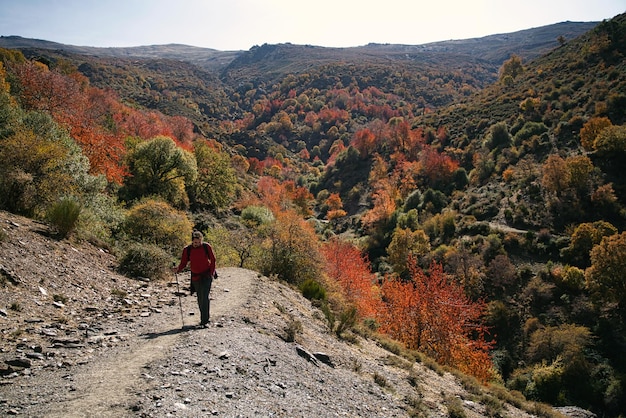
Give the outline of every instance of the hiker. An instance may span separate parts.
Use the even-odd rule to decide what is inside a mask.
[[[210,306],[209,295],[213,279],[216,274],[215,256],[211,245],[203,241],[203,234],[199,231],[195,230],[192,234],[192,243],[184,248],[182,253],[180,265],[172,269],[178,274],[190,263],[191,277],[190,288],[191,294],[196,293],[198,305],[201,316],[201,320],[200,325],[206,327],[209,323],[210,319]]]

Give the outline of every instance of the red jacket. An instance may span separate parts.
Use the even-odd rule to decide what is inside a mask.
[[[191,275],[192,281],[196,281],[200,280],[202,275],[207,274],[211,277],[214,275],[215,269],[215,256],[211,246],[207,243],[203,242],[201,246],[197,247],[190,245],[184,248],[182,254],[180,263],[176,272],[181,272],[190,262]],[[207,251],[202,247],[207,245]],[[188,252],[191,255],[188,257]],[[191,250],[187,251],[189,247]]]

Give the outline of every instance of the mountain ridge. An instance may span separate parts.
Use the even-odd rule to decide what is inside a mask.
[[[526,59],[531,59],[558,45],[557,38],[562,35],[565,39],[574,38],[596,26],[600,22],[573,22],[567,21],[509,33],[494,34],[476,38],[446,40],[414,45],[371,43],[361,46],[339,48],[290,43],[274,45],[288,45],[309,51],[324,51],[331,57],[338,52],[348,53],[348,57],[365,53],[385,54],[392,56],[406,54],[408,48],[410,53],[421,54],[442,53],[481,56],[486,56],[488,61],[500,63],[512,53],[516,53]],[[188,61],[208,69],[217,70],[231,62],[240,55],[254,51],[260,45],[256,45],[247,50],[221,51],[216,49],[179,44],[148,45],[132,47],[94,47],[69,45],[47,40],[24,38],[16,35],[0,36],[0,48],[35,48],[59,50],[86,55],[118,57],[166,58]],[[521,45],[514,51],[510,51],[502,46],[513,43]],[[535,42],[527,42],[528,38]]]

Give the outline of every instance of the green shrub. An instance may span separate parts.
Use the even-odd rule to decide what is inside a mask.
[[[412,396],[406,396],[404,399],[405,404],[409,407],[407,411],[409,417],[415,418],[427,416],[426,412],[427,408],[420,397]]]
[[[273,302],[274,305],[278,310],[280,312],[283,314],[287,314],[288,312],[285,306],[276,301]]]
[[[523,127],[515,134],[514,139],[515,144],[518,145],[524,141],[534,136],[538,136],[548,131],[548,129],[544,123],[538,122],[534,122],[530,121],[525,123]]]
[[[324,288],[320,283],[313,279],[306,279],[300,286],[300,290],[305,298],[309,300],[326,300],[326,292]]]
[[[453,418],[464,418],[467,416],[463,407],[463,405],[460,399],[456,397],[447,397],[444,402],[446,407],[448,411],[448,417]]]
[[[356,307],[350,307],[340,313],[339,318],[339,323],[336,330],[336,335],[341,337],[344,331],[348,330],[354,326],[357,318],[357,311]]]
[[[80,237],[99,246],[103,246],[114,243],[113,235],[119,231],[126,214],[114,196],[106,192],[107,183],[104,177],[92,177],[87,187],[89,192],[81,196],[81,212],[77,229]]]
[[[413,231],[419,229],[419,224],[418,213],[417,209],[411,209],[407,212],[398,214],[397,223],[397,228],[405,229],[409,228]]]
[[[164,136],[158,136],[148,141],[140,143],[127,154],[129,170],[131,175],[126,177],[124,185],[120,191],[121,198],[129,202],[150,196],[157,196],[177,207],[184,208],[189,206],[189,200],[186,190],[197,179],[198,169],[196,159],[193,154],[177,146],[171,138]]]
[[[57,199],[61,191],[65,192],[73,189],[75,185],[71,176],[64,167],[70,164],[72,159],[67,145],[62,143],[64,138],[54,132],[53,123],[50,118],[45,115],[41,118],[48,118],[47,129],[38,129],[37,133],[29,129],[21,128],[8,137],[1,140],[0,147],[0,201],[0,207],[13,213],[39,217],[45,214],[46,208]]]
[[[401,343],[395,340],[391,339],[386,336],[381,335],[377,340],[380,346],[384,349],[394,354],[399,355],[402,353],[404,348]]]
[[[415,369],[411,368],[408,375],[407,380],[410,385],[415,388],[419,387],[420,382],[424,381],[423,380],[420,375]]]
[[[485,144],[488,149],[492,150],[496,148],[503,148],[509,146],[511,142],[511,137],[508,131],[508,128],[505,122],[499,122],[490,127]]]
[[[514,372],[507,385],[511,389],[520,391],[529,399],[537,401],[555,403],[559,397],[562,386],[563,364],[558,360],[550,364],[545,362]]]
[[[388,356],[381,358],[383,364],[394,367],[399,369],[403,369],[408,371],[412,370],[413,366],[413,362],[409,361],[402,357],[395,355],[388,355]]]
[[[290,211],[279,215],[276,220],[267,226],[267,239],[264,244],[264,249],[265,256],[262,261],[261,272],[267,276],[275,273],[281,280],[297,285],[309,279],[320,277],[322,262],[319,250],[315,244],[317,239],[313,227],[301,218],[297,213]]]
[[[235,194],[238,187],[236,173],[232,165],[230,156],[225,152],[221,152],[210,147],[207,141],[203,140],[194,141],[194,154],[197,164],[197,169],[200,174],[188,189],[195,208],[204,208],[219,209],[227,207]]]
[[[332,331],[334,328],[336,320],[335,316],[332,310],[327,302],[323,302],[320,308],[322,311],[328,323],[329,329]]]
[[[497,397],[486,394],[480,395],[480,404],[485,407],[485,412],[488,417],[499,417],[504,416],[504,402],[497,398]]]
[[[413,209],[420,209],[423,202],[423,197],[421,192],[418,188],[408,195],[404,203],[403,210],[405,213]]]
[[[131,245],[125,253],[120,261],[120,270],[129,277],[136,278],[148,278],[153,280],[160,279],[167,277],[171,263],[171,258],[166,251],[159,247],[154,245],[136,243]]]
[[[455,189],[460,190],[464,189],[469,183],[469,176],[465,168],[461,167],[454,172],[452,180]]]
[[[190,239],[193,228],[193,225],[184,212],[177,210],[164,201],[147,199],[134,206],[130,211],[123,225],[123,229],[129,240],[161,247],[167,253],[173,255],[179,255],[185,245]]]
[[[284,329],[285,334],[283,337],[284,341],[289,342],[295,342],[298,335],[302,333],[303,329],[302,323],[298,320],[291,318],[287,324]]]
[[[254,226],[264,225],[270,223],[274,220],[274,216],[271,211],[271,210],[264,206],[249,206],[242,210],[241,217],[242,221],[246,224]]]
[[[379,327],[379,325],[374,318],[365,318],[363,321],[363,325],[367,330],[372,331],[377,331]]]
[[[240,225],[233,227],[229,225],[226,227],[218,225],[207,228],[204,235],[205,241],[216,244],[218,248],[216,252],[217,265],[224,267],[229,266],[236,266],[253,270],[258,271],[262,265],[261,261],[264,255],[261,246],[261,240],[254,230]]]
[[[426,190],[423,196],[423,208],[427,210],[433,214],[441,212],[442,209],[447,206],[448,200],[444,193],[438,190],[434,190],[430,188]]]
[[[389,386],[389,384],[386,378],[383,376],[377,373],[374,373],[373,378],[375,383],[379,385],[380,387],[385,388]]]
[[[81,211],[81,206],[76,200],[66,197],[51,206],[48,211],[47,216],[49,220],[61,238],[66,238],[70,233],[76,229],[76,228]]]

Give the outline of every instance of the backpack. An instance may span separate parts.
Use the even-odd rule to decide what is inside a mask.
[[[205,251],[207,258],[209,257],[209,248],[207,243],[203,242],[202,245]],[[192,247],[193,246],[189,245],[185,248],[187,248],[187,259],[190,260],[191,250]]]
[[[209,255],[209,244],[205,242],[203,242],[202,245],[205,251],[206,256],[208,259]],[[191,251],[192,245],[188,245],[186,248],[187,252],[187,259],[190,260]],[[218,275],[216,270],[214,273],[213,279],[217,279]]]

